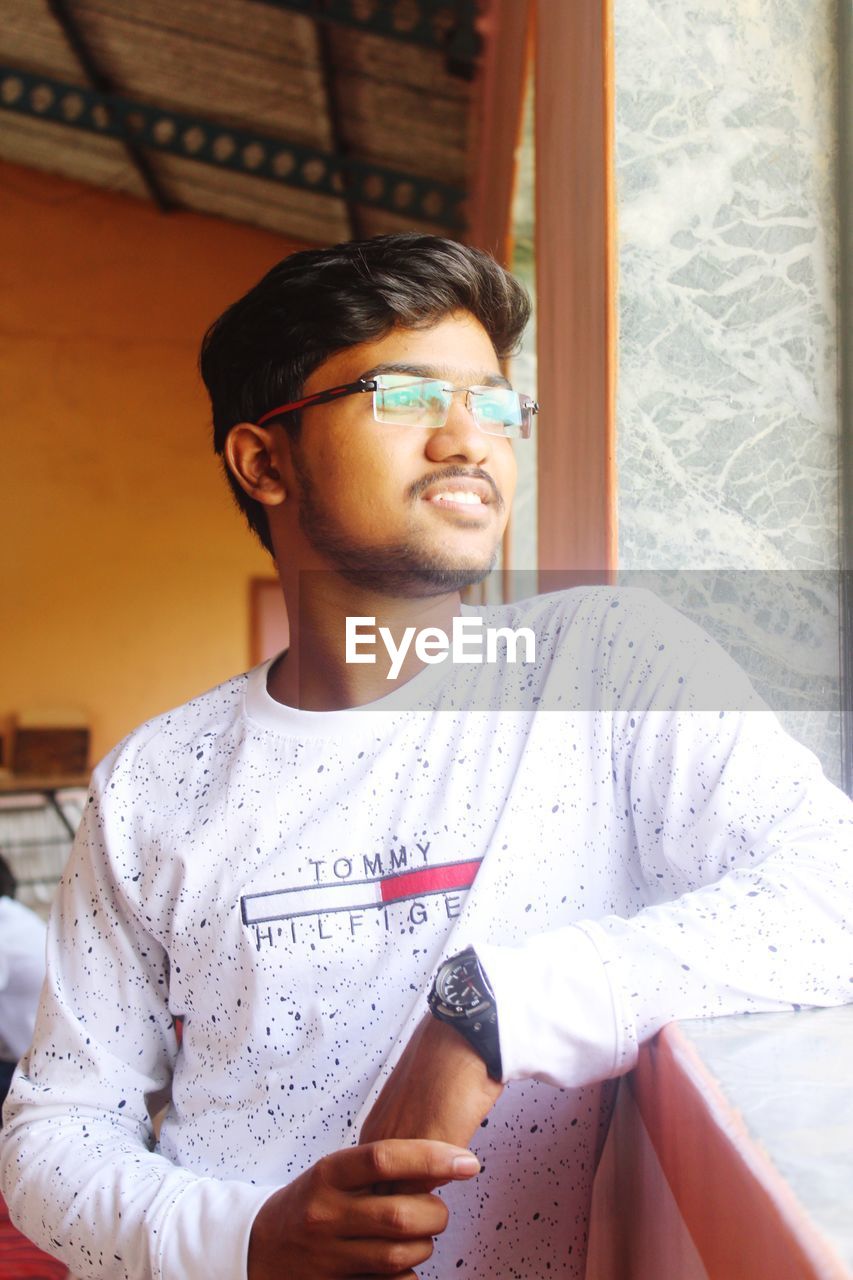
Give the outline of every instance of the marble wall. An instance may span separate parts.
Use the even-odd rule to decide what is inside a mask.
[[[725,577],[725,598],[736,588],[740,627],[727,623],[706,590],[694,615],[735,653],[791,731],[818,752],[830,777],[840,778],[839,654],[837,580],[824,572],[839,567],[839,429],[837,342],[837,99],[834,0],[628,0],[615,0],[616,146],[619,282],[618,476],[620,565],[630,569],[745,570]],[[705,576],[682,572],[669,584],[689,595]]]
[[[838,565],[838,421],[836,349],[836,98],[834,0],[636,0],[615,0],[616,96],[616,160],[620,285],[618,432],[620,563],[629,567],[823,569]]]
[[[839,562],[839,429],[836,314],[837,236],[836,216],[837,106],[834,0],[615,0],[619,359],[617,414],[619,561],[631,582],[649,584],[709,628],[749,671],[760,691],[796,734],[818,752],[830,777],[840,778],[840,746],[837,570]],[[511,541],[511,563],[521,571],[536,566],[536,447],[519,445],[520,480]],[[534,288],[534,147],[528,111],[515,212],[517,274]],[[513,372],[517,385],[535,394],[535,331],[532,327]]]
[[[839,470],[838,335],[836,331],[836,116],[835,0],[615,0],[617,224],[619,228],[619,392],[617,396],[620,565],[631,570],[725,568],[725,597],[736,589],[741,628],[726,623],[709,590],[700,589],[695,616],[739,658],[789,729],[819,753],[830,776],[840,778],[838,595],[831,571],[839,565]],[[670,586],[689,595],[708,577],[685,571]]]
[[[617,414],[619,562],[633,583],[647,582],[710,629],[744,666],[791,731],[818,752],[830,777],[840,779],[839,613],[838,600],[840,466],[837,343],[837,103],[836,0],[614,0],[619,358]],[[521,571],[536,565],[535,447],[519,446],[520,478],[511,543],[512,565]],[[516,205],[516,271],[533,290],[534,147],[528,112]],[[535,334],[532,328],[513,373],[518,385],[535,394]]]

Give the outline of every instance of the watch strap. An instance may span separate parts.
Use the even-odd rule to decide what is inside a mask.
[[[467,1041],[483,1060],[490,1078],[498,1082],[502,1082],[502,1067],[496,1009],[493,1009],[473,1023],[453,1021],[448,1021]]]
[[[429,1009],[436,1019],[453,1027],[464,1037],[485,1063],[489,1077],[498,1082],[502,1082],[502,1068],[497,1010],[491,986],[473,948],[469,947],[464,951],[450,958],[441,966],[428,998]],[[479,974],[481,987],[488,995],[475,1012],[462,1012],[457,1008],[450,1008],[439,995],[438,988],[441,976],[455,965],[475,963]]]

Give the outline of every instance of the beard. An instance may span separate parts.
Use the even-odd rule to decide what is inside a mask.
[[[300,481],[299,522],[304,534],[316,551],[328,559],[335,570],[350,583],[363,589],[394,597],[426,598],[455,592],[480,582],[494,569],[498,556],[497,544],[489,557],[475,564],[462,564],[439,552],[431,552],[411,541],[392,542],[379,545],[354,544],[341,529],[323,503],[298,451],[294,449],[292,454],[294,469]],[[446,477],[471,474],[471,469],[450,467],[441,474]],[[424,483],[414,489],[427,487]]]

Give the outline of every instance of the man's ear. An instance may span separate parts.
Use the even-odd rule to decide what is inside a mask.
[[[228,466],[237,481],[249,496],[265,506],[278,506],[287,499],[287,492],[276,451],[274,433],[281,434],[280,428],[267,428],[248,423],[239,423],[230,430],[225,440],[224,455]]]

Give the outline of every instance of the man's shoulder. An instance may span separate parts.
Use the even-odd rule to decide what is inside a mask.
[[[106,779],[143,765],[159,773],[205,747],[209,750],[232,734],[242,718],[244,699],[250,673],[241,673],[144,722],[133,730],[102,759],[93,773],[93,786],[103,785]]]
[[[483,610],[487,625],[517,629],[528,626],[535,634],[539,684],[527,680],[524,687],[535,692],[537,706],[568,705],[562,690],[567,681],[574,693],[573,707],[588,710],[677,710],[764,709],[742,670],[711,635],[690,618],[645,587],[600,584],[575,587]],[[553,685],[555,676],[563,685]]]
[[[487,625],[498,627],[529,627],[539,634],[568,634],[568,628],[600,635],[602,624],[606,623],[608,630],[615,626],[628,625],[641,632],[686,620],[651,591],[641,587],[600,584],[587,584],[527,597],[513,602],[483,607],[480,611]]]

